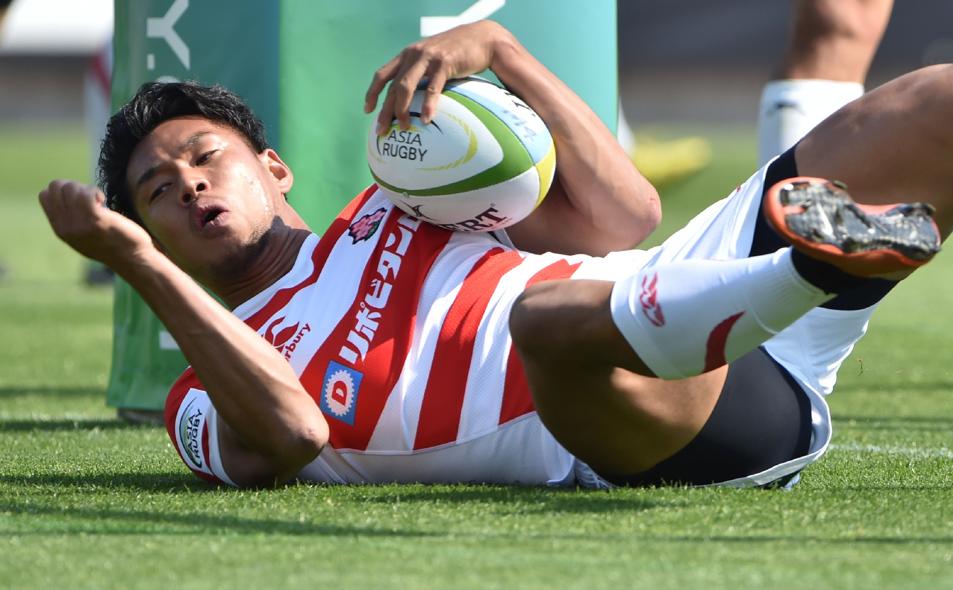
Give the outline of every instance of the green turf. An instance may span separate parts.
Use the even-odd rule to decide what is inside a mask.
[[[18,173],[17,182],[0,184],[0,261],[8,270],[0,288],[0,480],[0,588],[242,587],[429,588],[753,588],[953,588],[953,371],[949,358],[953,257],[947,253],[897,289],[875,317],[870,333],[843,367],[839,391],[831,399],[835,420],[834,448],[793,492],[703,489],[569,491],[481,486],[400,486],[330,487],[302,485],[273,491],[212,490],[186,473],[161,429],[126,426],[113,420],[104,404],[110,337],[110,292],[80,286],[82,262],[51,237],[34,202],[34,191],[47,175],[82,174],[84,157],[77,132],[19,141],[65,157],[61,163],[36,155],[0,164]],[[666,229],[677,227],[692,210],[732,189],[749,171],[753,146],[745,134],[720,133],[715,136],[713,165],[700,175],[665,189]],[[0,146],[9,146],[10,132],[0,132]]]

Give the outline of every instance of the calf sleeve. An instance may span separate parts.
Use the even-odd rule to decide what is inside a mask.
[[[615,324],[639,357],[655,375],[668,379],[684,378],[706,372],[728,363],[760,345],[810,310],[830,299],[831,295],[810,284],[795,271],[789,247],[772,254],[736,260],[686,260],[647,267],[615,284],[611,298],[611,312]]]

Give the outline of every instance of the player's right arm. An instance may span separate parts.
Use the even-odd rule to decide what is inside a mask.
[[[516,247],[532,252],[584,253],[595,255],[631,248],[647,237],[661,220],[661,207],[657,191],[635,167],[612,133],[582,99],[541,63],[506,29],[493,21],[481,21],[456,28],[412,44],[376,71],[365,97],[365,111],[372,111],[385,87],[389,83],[377,120],[379,128],[387,128],[394,118],[405,128],[410,122],[409,105],[419,82],[427,77],[427,95],[421,107],[421,117],[425,122],[435,112],[437,101],[446,81],[489,69],[513,92],[534,109],[547,124],[556,144],[556,174],[550,193],[534,213],[506,230]]]
[[[40,202],[56,235],[80,253],[105,263],[136,289],[168,329],[181,348],[215,407],[219,419],[217,431],[222,464],[232,481],[239,485],[271,485],[289,480],[318,455],[328,439],[328,426],[318,407],[304,389],[291,367],[279,353],[255,332],[206,293],[200,286],[159,251],[146,231],[134,222],[104,206],[104,196],[97,189],[70,181],[55,181],[39,194]]]

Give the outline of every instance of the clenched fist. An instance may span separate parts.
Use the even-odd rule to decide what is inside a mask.
[[[55,234],[79,253],[102,262],[119,273],[124,265],[132,262],[155,249],[152,239],[144,229],[133,221],[105,206],[105,196],[96,188],[73,181],[55,180],[39,193],[39,200]]]

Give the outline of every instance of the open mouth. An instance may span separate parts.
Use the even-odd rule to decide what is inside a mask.
[[[214,205],[200,207],[195,213],[195,218],[199,229],[204,229],[207,227],[216,225],[215,223],[226,210],[222,207]]]
[[[216,208],[205,213],[202,219],[202,227],[204,227],[216,219],[223,211],[223,210]]]

